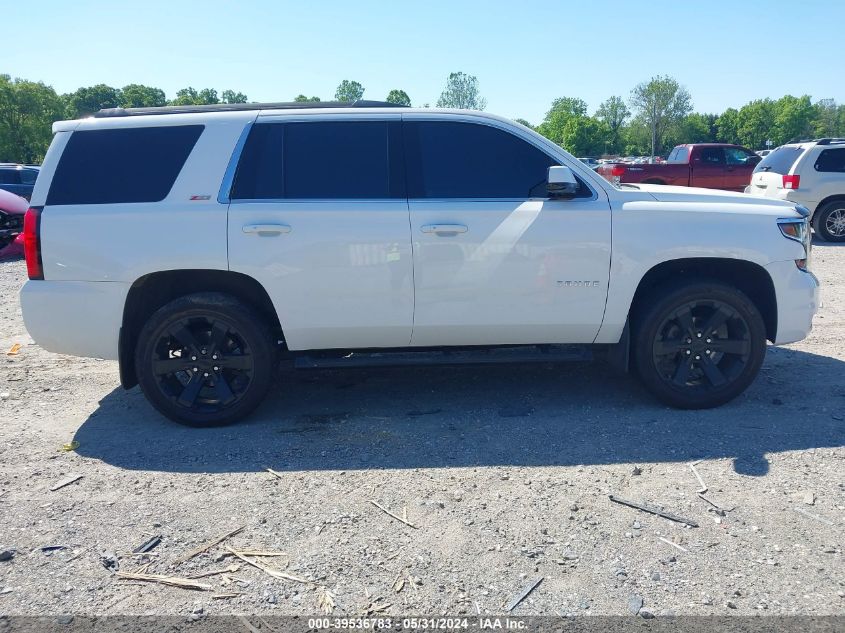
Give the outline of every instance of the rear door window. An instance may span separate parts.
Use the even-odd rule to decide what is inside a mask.
[[[726,147],[724,150],[726,162],[727,165],[737,166],[746,165],[754,158],[756,158],[756,155],[739,148],[731,147]]]
[[[817,172],[845,172],[845,148],[842,149],[827,149],[822,151],[819,155],[814,166]]]
[[[39,171],[32,169],[24,169],[20,171],[20,175],[21,183],[29,185],[35,184]]]
[[[560,163],[530,143],[506,131],[486,125],[463,122],[433,121],[406,121],[404,125],[406,145],[408,187],[408,198],[523,199],[534,197],[546,197],[546,184],[548,167]],[[580,188],[577,197],[592,197],[592,191],[579,179]]]
[[[47,196],[46,205],[137,203],[157,202],[166,198],[204,128],[202,125],[188,125],[88,130],[73,132],[60,159]]]
[[[724,164],[724,153],[722,148],[718,147],[703,147],[699,149],[698,157],[701,162],[707,165],[720,165]]]
[[[400,121],[315,121],[287,123],[259,123],[253,127],[241,156],[231,194],[232,199],[371,199],[405,198]]]
[[[779,174],[788,174],[795,163],[804,152],[804,148],[799,146],[782,146],[769,153],[755,168],[753,173],[762,172],[771,172]]]

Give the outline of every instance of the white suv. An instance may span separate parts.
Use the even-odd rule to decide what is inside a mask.
[[[754,379],[764,359],[767,339],[778,345],[800,340],[808,334],[818,301],[818,282],[808,270],[810,247],[806,213],[795,204],[720,191],[640,185],[614,186],[551,142],[526,127],[488,113],[408,108],[361,102],[353,104],[257,104],[104,111],[92,118],[58,123],[25,219],[25,245],[29,278],[20,294],[25,322],[33,338],[49,351],[118,360],[123,387],[139,384],[151,403],[169,418],[192,425],[224,424],[245,416],[263,400],[280,358],[307,367],[424,362],[571,359],[570,345],[604,348],[615,366],[627,369],[629,360],[648,389],[669,405],[691,408],[718,406],[742,392]]]
[[[845,139],[826,138],[815,141],[786,144],[774,150],[759,163],[754,171],[750,185],[745,189],[745,193],[764,196],[799,203],[810,210],[815,235],[822,240],[840,242],[845,240]]]

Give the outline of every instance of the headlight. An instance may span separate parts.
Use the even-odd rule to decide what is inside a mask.
[[[794,240],[802,244],[804,248],[804,257],[795,261],[797,266],[802,270],[808,270],[809,262],[811,251],[811,235],[808,217],[806,216],[800,219],[778,219],[778,225],[780,230],[784,237]]]

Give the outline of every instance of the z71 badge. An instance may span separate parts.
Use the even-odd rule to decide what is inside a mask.
[[[561,287],[574,287],[593,288],[600,287],[600,281],[585,281],[563,280],[558,280],[557,285]]]

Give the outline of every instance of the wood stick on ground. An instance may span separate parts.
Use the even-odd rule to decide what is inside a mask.
[[[191,551],[187,554],[177,559],[169,567],[174,568],[204,552],[243,530],[245,527],[243,525],[219,537],[214,539]]]
[[[263,618],[259,617],[258,616],[258,620],[266,629],[266,631],[273,632],[276,630],[268,624]]]
[[[696,528],[700,526],[694,521],[665,511],[661,508],[620,498],[613,495],[609,495],[609,499],[614,502],[619,504],[624,505],[643,511],[663,517],[670,520],[688,525]]]
[[[698,495],[697,496],[706,502],[713,507],[718,510],[724,511],[724,509],[722,508],[717,504],[711,500],[705,497],[702,493],[698,493]]]
[[[255,567],[276,578],[307,584],[314,584],[307,580],[270,567],[258,561],[249,559],[238,552],[228,547],[226,549],[235,556],[250,565]]]
[[[283,479],[283,475],[278,472],[268,467],[267,466],[266,471],[270,473],[276,477],[280,479]]]
[[[670,545],[684,552],[690,551],[680,545],[673,542],[663,537],[658,537],[659,539],[665,543]]]
[[[805,516],[830,526],[835,526],[834,522],[830,521],[830,520],[815,514],[809,512],[799,507],[793,508],[799,513]]]
[[[285,552],[279,552],[260,550],[237,550],[238,554],[246,556],[261,557],[289,557],[290,555]]]
[[[157,583],[181,588],[208,591],[212,589],[211,585],[195,582],[189,579],[153,574],[148,574],[125,572],[116,572],[117,577],[125,579]]]
[[[531,581],[525,586],[520,591],[508,604],[505,609],[508,613],[518,606],[543,580],[544,577],[540,576]]]
[[[227,599],[239,597],[244,593],[221,593],[219,594],[214,594],[210,596],[213,599]]]
[[[695,467],[699,463],[703,460],[698,460],[688,464],[694,475],[695,475],[701,486],[701,488],[696,493],[701,494],[708,492],[708,488]]]
[[[213,570],[192,575],[187,578],[193,579],[197,579],[211,576],[216,575],[232,573],[236,572],[240,569],[240,565],[234,564],[224,569]]]
[[[395,519],[405,524],[414,529],[418,529],[418,526],[415,525],[399,516],[388,510],[375,501],[373,500],[369,500],[370,503],[384,512]]]
[[[84,476],[80,474],[76,475],[70,476],[64,479],[53,485],[50,489],[50,491],[55,491],[60,489],[68,485],[77,481]]]

